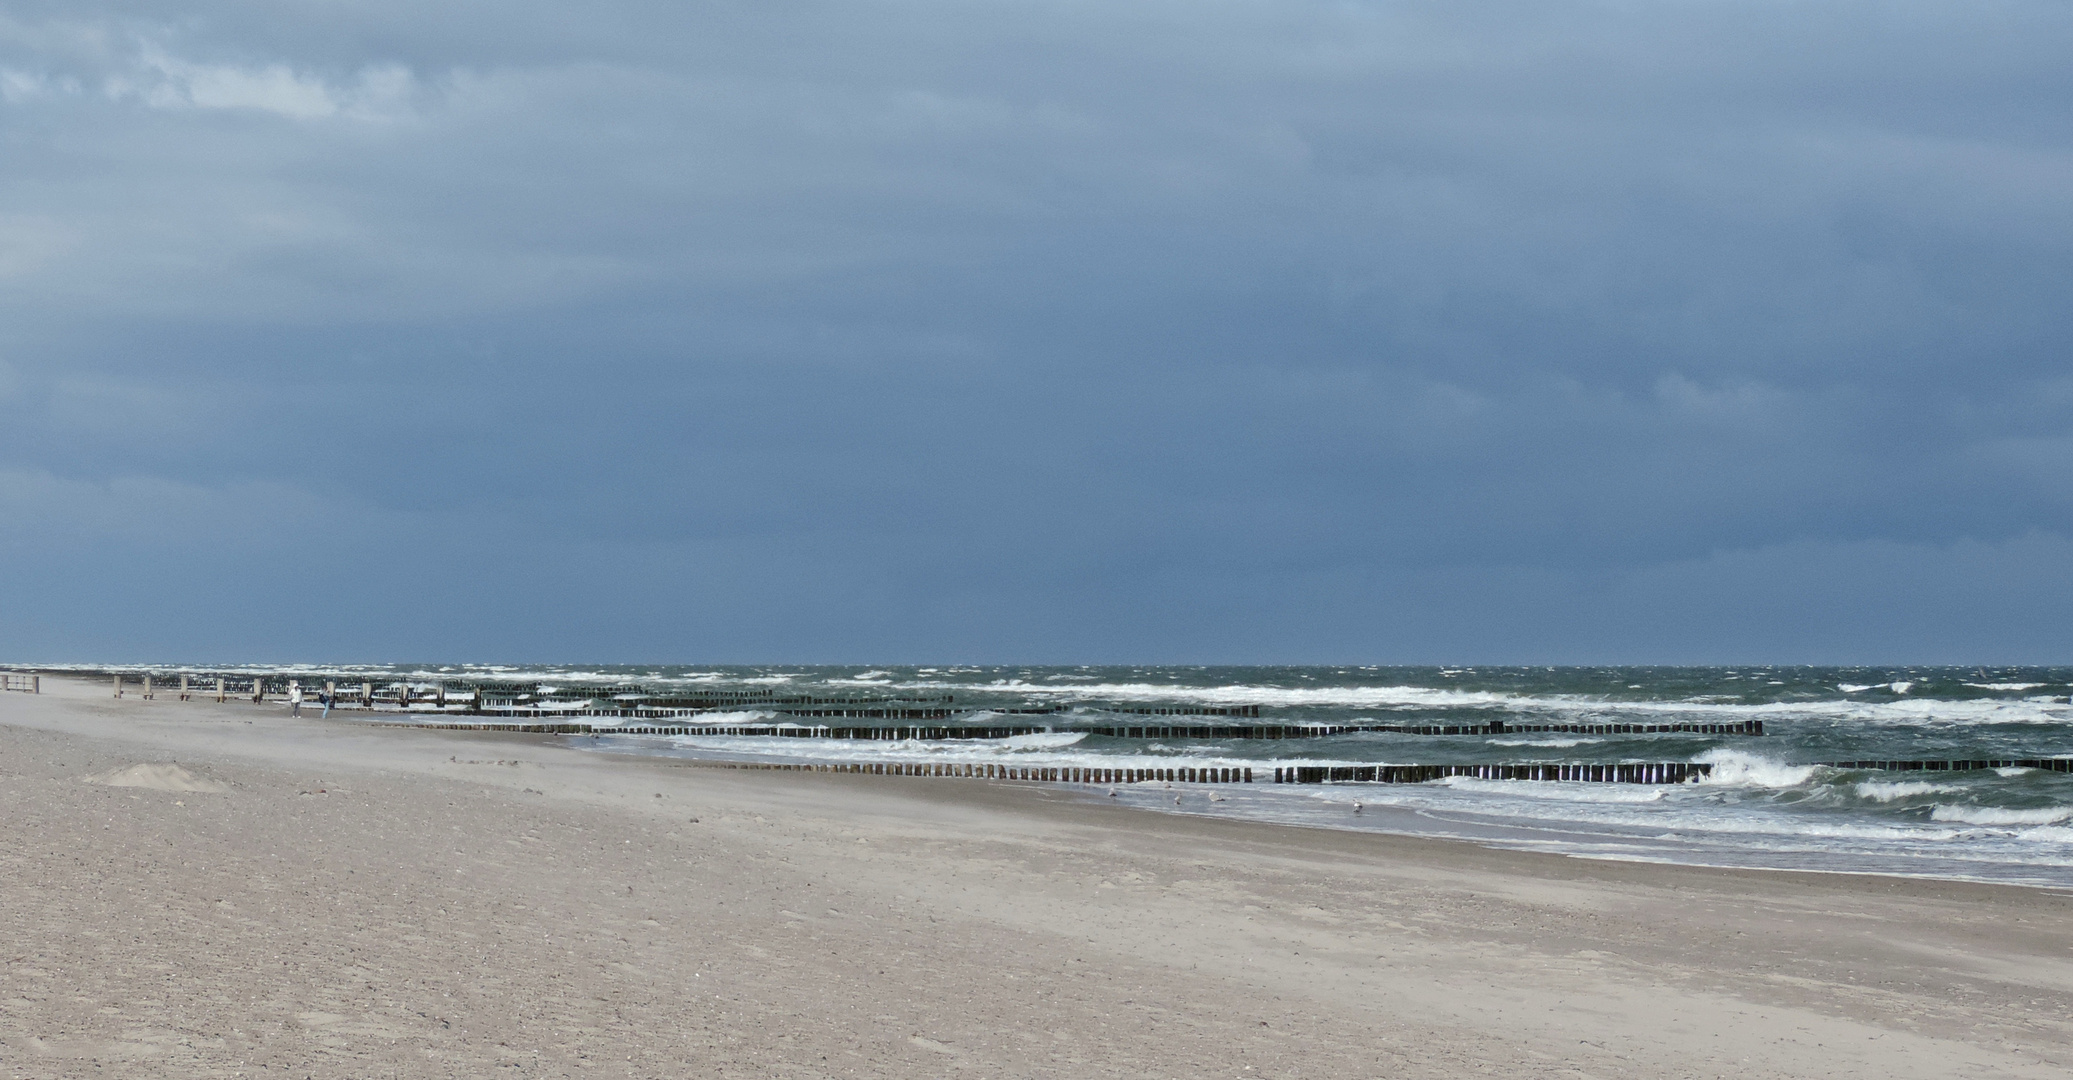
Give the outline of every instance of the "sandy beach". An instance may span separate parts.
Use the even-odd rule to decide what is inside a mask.
[[[43,695],[0,695],[0,1063],[4,1076],[510,1076],[2061,1077],[2073,1070],[2073,896],[2041,890],[1890,878],[1697,869],[1493,851],[1467,845],[1146,813],[1057,785],[746,772],[585,752],[542,737],[400,730],[287,716],[285,706],[110,697],[104,685],[45,678]]]

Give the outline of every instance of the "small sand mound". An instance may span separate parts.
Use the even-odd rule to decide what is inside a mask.
[[[227,786],[219,782],[195,776],[177,764],[140,764],[112,772],[89,777],[89,782],[119,787],[146,788],[156,790],[178,792],[226,792]]]

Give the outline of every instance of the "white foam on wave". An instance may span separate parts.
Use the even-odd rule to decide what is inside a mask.
[[[1853,786],[1858,796],[1882,803],[1923,795],[1956,792],[1964,789],[1957,787],[1917,781],[1883,782],[1877,781],[1864,781]]]
[[[1043,732],[1009,737],[1005,741],[1008,749],[1016,750],[1062,749],[1076,744],[1088,737],[1086,732]]]
[[[1665,714],[1714,714],[1724,720],[1761,719],[1821,720],[1868,725],[1897,725],[2062,724],[2073,723],[2073,708],[2063,699],[2052,697],[2037,698],[1952,700],[1916,698],[1900,701],[1866,702],[1848,700],[1714,705],[1680,702],[1591,706],[1593,710]]]
[[[1576,834],[1578,830],[1607,830],[1659,844],[1729,847],[1750,851],[1852,851],[1862,844],[1895,845],[1944,844],[1973,837],[1980,830],[1956,825],[1932,825],[1918,821],[1819,817],[1762,806],[1721,805],[1716,792],[1687,785],[1651,786],[1492,781],[1454,778],[1429,783],[1379,789],[1350,786],[1304,793],[1314,800],[1343,803],[1353,800],[1507,829]]]
[[[2073,819],[2073,807],[2048,807],[2023,809],[1954,805],[1938,805],[1932,809],[1931,820],[1937,821],[1990,826],[2039,825],[2053,825]]]
[[[1521,695],[1483,691],[1461,691],[1404,685],[1302,688],[1234,684],[1200,687],[1139,683],[1042,684],[1007,678],[983,685],[928,681],[894,682],[894,688],[953,690],[1040,695],[1079,701],[1167,702],[1230,706],[1370,708],[1380,710],[1458,709],[1494,710],[1561,723],[1624,722],[1739,722],[1748,720],[1801,719],[1887,725],[2060,724],[2073,723],[2073,703],[2059,698],[1945,700],[1930,698],[1867,702],[1847,699],[1745,703],[1699,697],[1674,701],[1619,701],[1581,695]]]
[[[1488,780],[1468,777],[1450,777],[1436,781],[1434,785],[1479,794],[1552,802],[1622,805],[1661,802],[1667,790],[1662,786],[1569,782]]]
[[[1573,737],[1571,738],[1557,738],[1487,739],[1488,744],[1493,746],[1559,748],[1569,748],[1581,745],[1599,743],[1605,740],[1595,738]]]
[[[2008,682],[1994,683],[1968,683],[1962,684],[1972,688],[2009,692],[2018,692],[2038,688],[2049,684],[2041,683],[2012,683]]]
[[[1699,756],[1696,761],[1713,765],[1710,775],[1702,780],[1703,784],[1741,786],[1780,789],[1802,786],[1813,776],[1818,766],[1794,765],[1778,762],[1730,749],[1715,749]]]
[[[830,685],[868,686],[889,686],[892,681],[892,672],[880,670],[862,672],[852,677],[831,677],[821,680]]]
[[[779,721],[780,713],[759,710],[741,710],[722,712],[703,712],[691,717],[662,720],[633,717],[620,718],[600,717],[586,719],[594,730],[609,733],[616,727],[650,727],[662,725],[745,726],[808,727],[795,721]]]
[[[657,741],[699,757],[805,763],[934,764],[1000,764],[1138,769],[1162,769],[1182,767],[1247,767],[1272,770],[1259,760],[1232,757],[1195,747],[1182,754],[1092,754],[1074,747],[1085,733],[1044,733],[1001,739],[915,740],[868,740],[804,739],[781,736],[656,736]]]
[[[1146,683],[1096,683],[1069,685],[1035,683],[1019,679],[1004,679],[981,685],[932,681],[898,683],[900,689],[937,689],[1044,695],[1086,700],[1164,701],[1210,705],[1238,705],[1397,708],[1502,707],[1519,700],[1513,695],[1480,691],[1462,691],[1412,686],[1280,687],[1237,684],[1204,687]]]

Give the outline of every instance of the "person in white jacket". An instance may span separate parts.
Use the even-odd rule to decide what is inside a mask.
[[[291,680],[288,689],[288,695],[290,706],[290,715],[294,717],[300,717],[300,709],[303,698],[303,692],[298,681]]]

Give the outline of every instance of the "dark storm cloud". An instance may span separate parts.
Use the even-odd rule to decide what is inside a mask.
[[[27,590],[0,626],[0,647],[26,655],[732,659],[1339,660],[2062,659],[2073,638],[2073,377],[2064,361],[2073,304],[2073,16],[2054,4],[1109,4],[635,5],[16,5],[0,23],[0,547]]]

